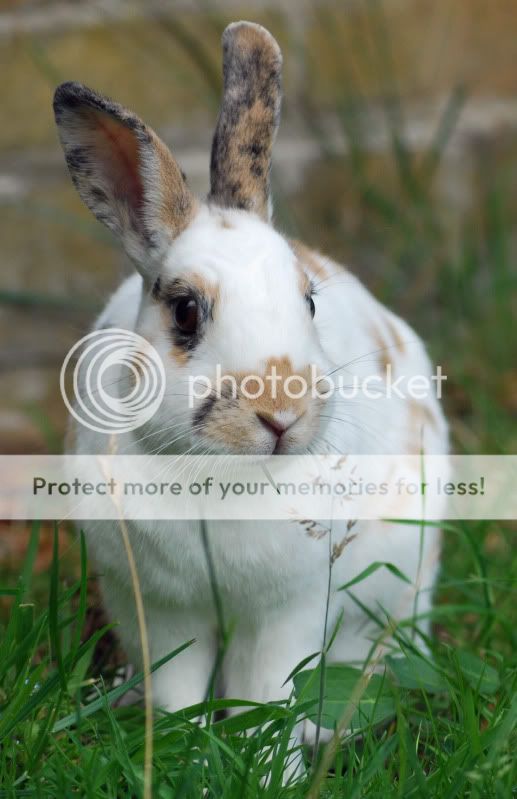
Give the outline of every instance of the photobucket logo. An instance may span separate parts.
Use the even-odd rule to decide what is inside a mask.
[[[137,429],[154,416],[162,402],[165,390],[165,372],[161,357],[148,341],[134,332],[116,328],[108,328],[94,331],[75,343],[66,356],[61,369],[60,378],[61,393],[66,406],[75,419],[83,425],[94,431],[106,434],[125,433]],[[66,386],[71,368],[72,389],[70,397]],[[78,354],[77,361],[72,365],[72,359]]]
[[[239,397],[254,400],[266,395],[274,400],[280,395],[296,401],[307,395],[314,399],[325,399],[335,395],[343,399],[378,399],[421,400],[433,395],[441,400],[442,394],[442,383],[447,380],[447,376],[443,374],[441,366],[437,366],[435,373],[431,375],[402,375],[394,376],[391,364],[387,364],[383,374],[377,373],[363,377],[331,373],[322,375],[315,364],[310,364],[310,375],[308,379],[302,375],[296,374],[285,376],[279,373],[274,364],[266,376],[250,374],[238,380],[235,375],[222,372],[221,364],[217,364],[215,380],[203,375],[189,376],[189,407],[193,408],[198,401],[213,397],[217,398],[226,397],[235,399]]]

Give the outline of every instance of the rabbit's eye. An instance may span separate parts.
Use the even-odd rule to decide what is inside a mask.
[[[174,320],[177,327],[180,331],[188,335],[193,335],[197,331],[199,316],[199,308],[198,303],[193,297],[185,297],[177,300],[174,306],[173,311]]]
[[[314,318],[316,310],[314,301],[312,296],[307,297],[310,313],[312,318]]]

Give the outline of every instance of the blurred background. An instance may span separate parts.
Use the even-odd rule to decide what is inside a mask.
[[[0,3],[0,447],[2,453],[61,452],[66,415],[58,387],[59,368],[69,347],[85,332],[107,296],[130,268],[110,235],[82,205],[71,184],[57,140],[51,108],[53,90],[61,80],[79,80],[131,107],[170,145],[197,193],[207,191],[210,141],[216,118],[221,86],[220,35],[229,21],[245,18],[266,25],[282,45],[285,58],[285,103],[273,171],[277,226],[348,265],[383,300],[415,326],[448,376],[444,394],[456,452],[503,453],[515,450],[517,399],[514,319],[517,275],[517,3],[513,0],[251,0],[247,2],[194,0],[71,2],[5,0]]]

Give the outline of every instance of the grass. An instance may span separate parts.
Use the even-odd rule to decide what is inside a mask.
[[[434,616],[438,634],[430,643],[430,655],[422,656],[412,647],[411,620],[396,628],[396,647],[389,657],[386,675],[376,675],[367,683],[359,670],[343,666],[328,666],[321,672],[321,655],[302,665],[294,676],[295,690],[289,702],[255,705],[238,716],[221,718],[221,711],[246,701],[213,700],[175,714],[156,712],[153,725],[154,752],[151,795],[158,797],[402,797],[510,797],[515,790],[517,768],[513,754],[517,740],[515,574],[502,572],[496,558],[486,558],[487,542],[496,532],[509,548],[510,536],[492,523],[447,526],[447,552],[461,547],[462,569],[458,571],[455,558],[445,558]],[[66,588],[60,575],[60,559],[56,542],[49,572],[47,594],[36,606],[30,601],[31,578],[40,530],[35,524],[19,580],[3,585],[0,592],[13,603],[0,645],[0,797],[99,797],[142,796],[145,752],[144,711],[138,706],[116,706],[122,695],[143,680],[140,674],[121,686],[110,671],[96,673],[94,655],[97,643],[109,632],[105,627],[83,640],[82,634],[87,612],[88,582],[87,554],[83,541],[73,545],[80,550],[78,579]],[[320,758],[330,751],[330,772],[305,754],[306,775],[284,785],[284,769],[294,755],[289,738],[296,723],[307,717],[331,729],[345,718],[348,732],[343,745],[334,749],[320,748]],[[205,720],[201,727],[193,720],[200,715]],[[380,636],[387,622],[379,618]]]
[[[514,528],[493,520],[445,525],[443,564],[433,616],[433,635],[425,658],[412,648],[412,620],[396,628],[396,644],[385,675],[367,682],[362,672],[344,667],[325,667],[325,652],[299,667],[291,701],[252,706],[237,717],[224,718],[225,708],[250,705],[244,697],[207,702],[176,714],[156,712],[153,722],[152,796],[162,798],[342,797],[507,799],[517,793],[516,743],[517,701],[517,560]],[[335,111],[347,146],[346,154],[332,147],[310,98],[301,98],[306,121],[321,143],[322,158],[305,179],[311,190],[295,201],[278,198],[277,213],[282,227],[341,259],[348,258],[375,293],[414,324],[449,377],[444,397],[455,451],[465,453],[509,453],[515,450],[515,398],[517,379],[513,363],[513,325],[516,282],[511,193],[516,171],[513,162],[496,169],[481,157],[474,162],[476,200],[451,237],[449,220],[437,200],[435,185],[449,139],[469,94],[463,87],[455,87],[427,150],[417,155],[407,147],[403,105],[390,72],[389,43],[383,40],[382,24],[376,25],[382,74],[379,83],[390,146],[379,166],[379,157],[364,146],[369,98],[362,96],[340,42],[335,40],[332,17],[323,18],[329,47],[340,51],[341,84],[348,87]],[[61,554],[55,543],[48,575],[36,572],[40,530],[33,526],[23,567],[17,572],[0,567],[0,771],[0,797],[143,797],[146,749],[144,708],[120,705],[120,698],[144,678],[140,674],[120,686],[120,671],[110,664],[114,645],[110,628],[92,629],[88,621],[89,575],[86,546],[73,538]],[[315,758],[304,750],[304,775],[285,784],[286,764],[295,756],[290,741],[294,725],[307,716],[330,727],[343,722],[354,730],[338,748],[321,746]],[[61,309],[61,297],[0,292],[0,304]],[[205,74],[208,94],[220,84],[201,39],[191,53],[198,72]],[[172,27],[166,34],[190,50],[194,41],[188,32]],[[347,213],[349,197],[361,218],[351,230]],[[391,621],[379,618],[379,637]],[[98,666],[100,646],[104,647],[103,667]],[[88,306],[88,297],[76,309]]]

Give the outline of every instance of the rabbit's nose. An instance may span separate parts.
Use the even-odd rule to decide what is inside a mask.
[[[285,431],[294,423],[295,419],[291,422],[286,423],[282,423],[269,414],[256,412],[256,416],[264,427],[271,432],[279,439]]]

